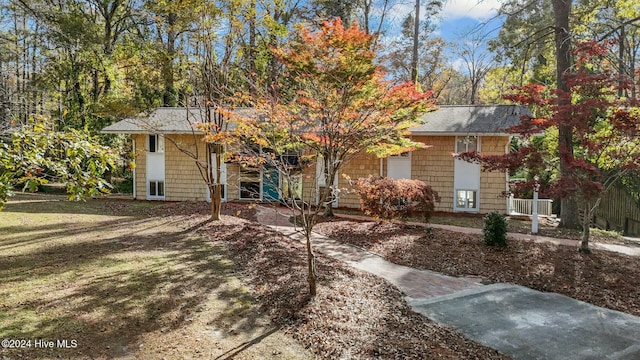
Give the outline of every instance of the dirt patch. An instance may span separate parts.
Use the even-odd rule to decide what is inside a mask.
[[[315,229],[334,239],[361,247],[378,254],[395,263],[423,269],[427,269],[454,276],[480,276],[489,283],[496,282],[514,283],[538,290],[563,294],[596,305],[640,316],[640,258],[596,250],[590,255],[581,254],[573,247],[534,243],[530,241],[510,241],[506,249],[496,249],[485,246],[480,235],[465,234],[434,228],[427,234],[423,228],[413,228],[393,223],[361,222],[336,219],[316,225]]]

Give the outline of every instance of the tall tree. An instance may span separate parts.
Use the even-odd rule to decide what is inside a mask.
[[[330,204],[336,192],[334,180],[342,165],[357,155],[367,152],[383,156],[422,146],[405,137],[420,113],[431,108],[430,93],[417,92],[412,82],[393,87],[385,80],[381,67],[376,64],[375,37],[355,27],[345,28],[340,20],[326,21],[319,31],[314,33],[307,28],[300,28],[295,37],[283,47],[273,50],[285,68],[287,77],[297,86],[294,98],[262,96],[255,105],[257,116],[240,116],[236,132],[240,153],[245,152],[253,164],[274,167],[294,181],[289,154],[302,155],[301,164],[322,162],[325,189],[312,198],[303,199],[301,203],[293,201],[292,205],[301,219],[306,240],[310,292],[313,297],[316,293],[316,276],[315,259],[311,242],[311,232],[325,205]],[[307,189],[306,194],[316,194],[314,189]]]
[[[571,56],[571,37],[569,19],[571,12],[572,4],[572,0],[552,0],[552,4],[554,13],[554,25],[556,56],[556,75],[557,89],[561,92],[568,93],[569,89],[565,76],[570,70],[572,61]],[[560,177],[568,177],[570,173],[570,165],[566,160],[573,157],[573,128],[570,123],[561,123],[558,127],[558,148],[560,160]],[[561,198],[561,222],[560,226],[568,228],[580,228],[578,206],[577,199],[569,194]],[[558,97],[558,106],[563,107],[570,104],[571,99],[567,97]]]
[[[469,40],[461,45],[461,47],[458,52],[465,64],[470,87],[470,91],[468,101],[469,104],[476,104],[478,100],[478,91],[487,73],[492,69],[494,62],[491,54],[483,49],[483,44],[482,37],[478,36],[474,36]]]
[[[521,125],[514,127],[513,131],[526,137],[551,128],[571,128],[571,139],[573,152],[561,152],[567,171],[552,181],[551,192],[563,198],[575,198],[582,211],[582,239],[579,251],[589,252],[590,220],[606,191],[628,173],[640,169],[640,112],[634,99],[617,99],[616,95],[619,84],[618,77],[610,63],[606,60],[607,46],[592,41],[578,44],[576,51],[576,65],[574,71],[562,75],[566,90],[545,91],[541,85],[530,85],[519,88],[509,99],[537,108],[541,117],[524,118]],[[476,154],[466,154],[462,157],[470,159],[480,159],[489,170],[518,168],[524,164],[535,167],[542,163],[542,158],[549,157],[532,141],[520,147],[517,151],[501,156],[484,156]],[[622,87],[627,88],[632,84],[625,82]]]

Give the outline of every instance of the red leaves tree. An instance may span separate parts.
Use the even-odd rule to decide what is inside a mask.
[[[322,179],[326,189],[317,193],[314,189],[301,192],[308,197],[290,203],[301,221],[307,244],[310,292],[312,296],[316,293],[315,259],[311,244],[311,231],[323,209],[331,210],[331,204],[338,193],[334,181],[340,168],[357,154],[368,152],[381,157],[417,148],[424,145],[412,141],[406,136],[420,114],[434,107],[431,92],[418,92],[412,82],[394,86],[384,79],[385,74],[376,62],[375,36],[358,29],[357,24],[345,29],[340,19],[323,23],[320,31],[314,32],[305,27],[299,27],[296,35],[283,47],[272,50],[283,66],[286,75],[281,88],[268,90],[256,99],[249,99],[258,116],[236,116],[238,144],[262,167],[278,170],[281,177],[292,183],[300,174],[287,155],[296,154],[301,156],[300,164],[316,165],[319,158],[323,164],[321,179],[315,179],[315,186]],[[254,152],[258,148],[268,149],[268,152]]]
[[[370,175],[368,178],[359,178],[353,182],[354,191],[359,196],[362,209],[366,215],[387,220],[400,219],[405,219],[414,214],[422,214],[426,222],[429,219],[435,208],[435,203],[440,201],[439,194],[423,181],[414,179],[400,179],[396,180],[384,177]]]
[[[545,157],[558,155],[567,168],[552,182],[550,192],[560,198],[572,198],[577,200],[583,217],[582,225],[583,229],[580,251],[589,252],[589,228],[590,220],[607,189],[627,173],[640,168],[640,110],[635,99],[617,98],[618,88],[631,86],[628,82],[616,75],[605,57],[608,45],[591,41],[577,44],[574,54],[577,63],[573,71],[564,75],[567,91],[559,89],[549,92],[540,85],[530,85],[517,88],[514,94],[505,97],[510,100],[535,107],[540,117],[523,117],[520,124],[510,130],[525,137],[553,128],[568,128],[572,130],[572,149],[561,143],[557,155],[544,153],[531,142],[521,147],[518,151],[502,156],[476,156],[487,170],[514,169],[523,166],[534,168],[540,165]],[[474,154],[467,154],[466,158],[473,158]]]

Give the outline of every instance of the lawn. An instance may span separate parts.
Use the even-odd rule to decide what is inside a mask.
[[[93,201],[77,203],[62,201],[63,197],[51,196],[22,195],[8,203],[0,218],[0,339],[26,339],[30,348],[14,349],[0,349],[0,358],[95,358],[100,359],[123,358],[181,358],[186,357],[223,358],[236,353],[238,359],[270,358],[303,359],[312,357],[304,348],[257,312],[248,289],[238,277],[222,243],[213,242],[192,230],[201,226],[207,216],[193,216],[179,207],[159,207],[153,203],[124,201]],[[58,347],[57,340],[67,340],[68,349]],[[49,340],[57,343],[53,348],[42,348]],[[228,217],[229,222],[241,220]]]
[[[411,311],[398,290],[383,280],[348,267],[340,262],[318,253],[319,286],[317,298],[310,299],[307,292],[304,247],[256,223],[254,210],[243,204],[225,204],[222,222],[208,222],[207,203],[160,203],[106,200],[71,203],[58,196],[21,195],[9,202],[0,216],[0,339],[31,339],[30,348],[0,350],[1,359],[176,359],[191,358],[214,359],[377,359],[421,359],[434,357],[448,359],[506,359],[503,355],[464,338],[450,329],[442,327]],[[57,345],[57,340],[67,340],[68,349]],[[49,341],[56,343],[53,348],[41,348]]]

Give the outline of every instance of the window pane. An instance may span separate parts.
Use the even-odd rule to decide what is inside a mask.
[[[457,191],[457,197],[456,195],[457,207],[460,208],[465,208],[466,206],[466,192],[464,191]]]
[[[156,135],[149,135],[149,152],[156,152],[157,150],[157,139]]]
[[[158,188],[158,192],[157,190],[158,196],[164,196],[164,182],[157,182]]]
[[[466,139],[467,145],[467,150],[465,151],[476,151],[477,149],[477,137],[467,137]]]
[[[260,195],[260,183],[258,182],[248,182],[242,181],[240,184],[240,198],[243,199],[259,199]]]
[[[468,208],[469,208],[473,209],[476,208],[476,192],[474,191],[467,191]]]
[[[466,150],[465,138],[463,137],[458,137],[456,143],[456,147],[455,152],[459,154],[460,153],[465,152]]]
[[[151,183],[150,181],[149,188],[150,189],[149,192],[150,196],[157,196],[156,184],[157,183],[152,181]]]

